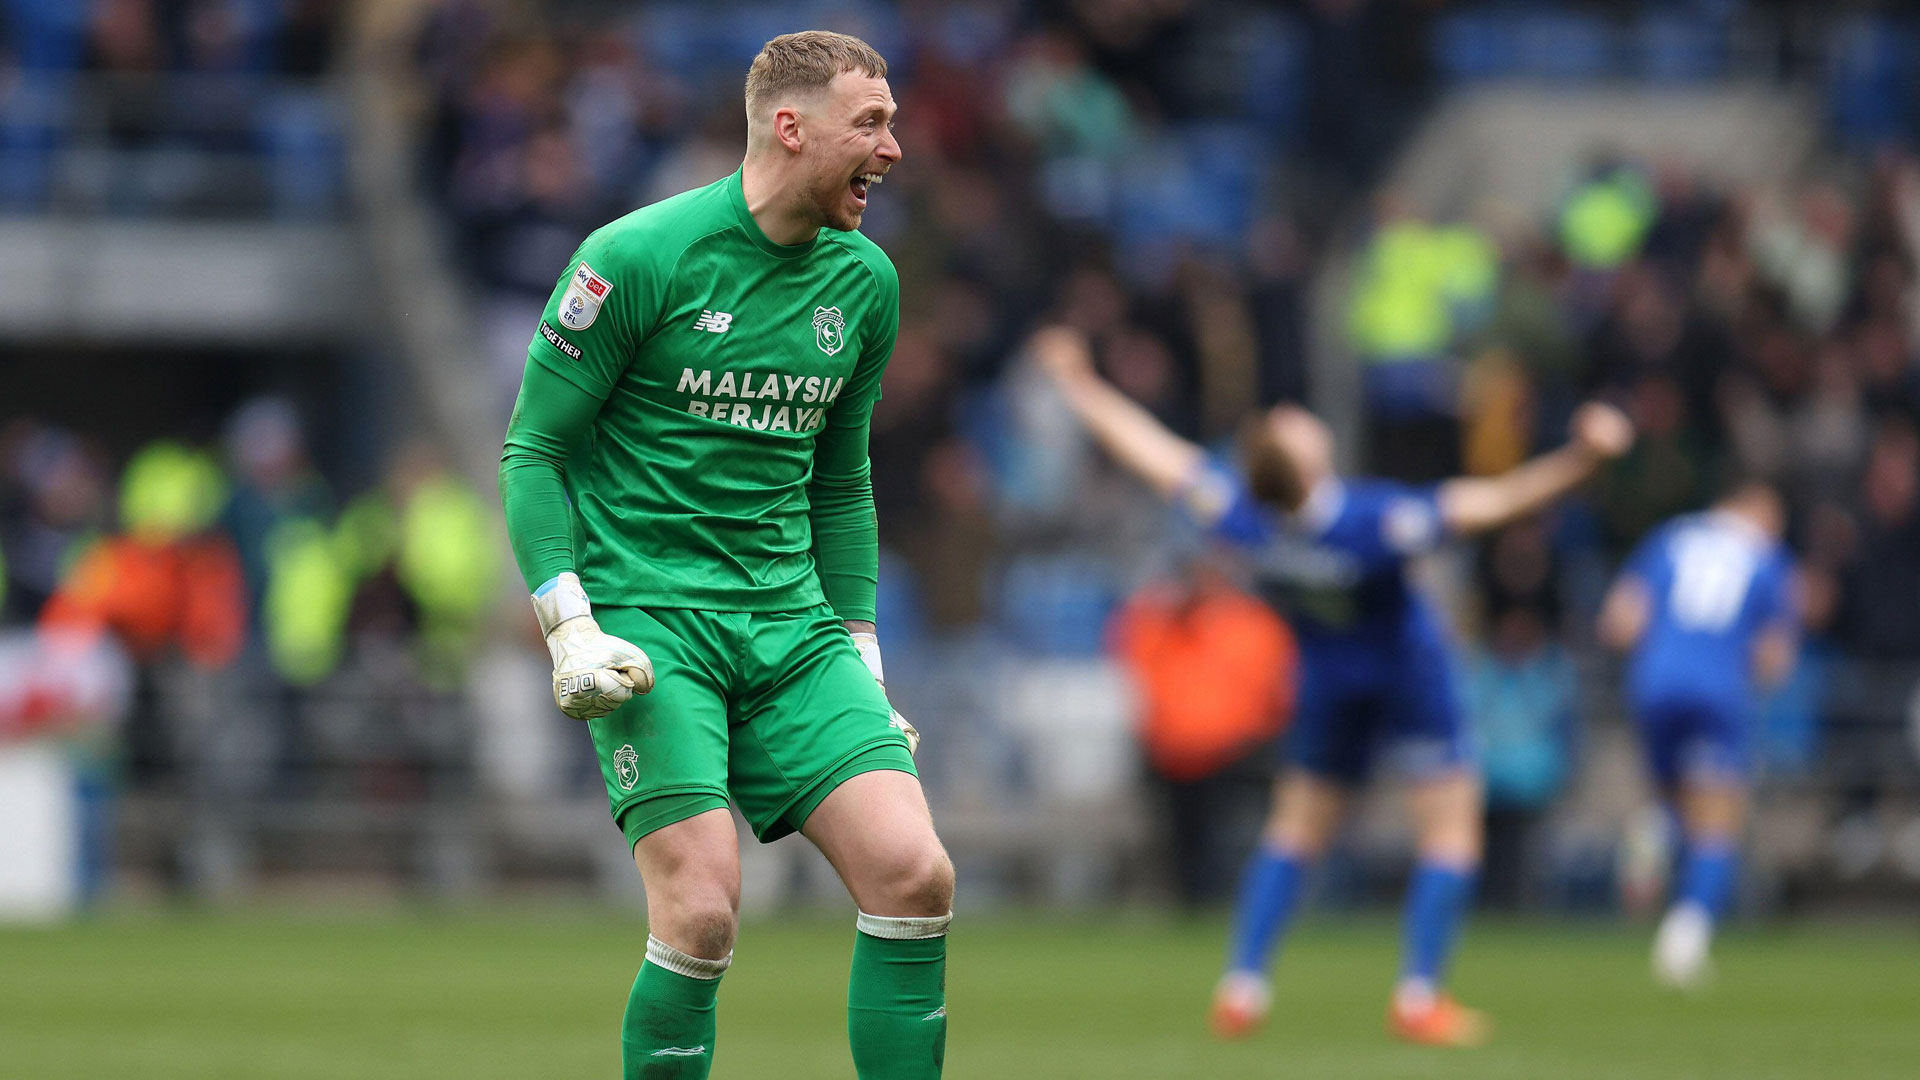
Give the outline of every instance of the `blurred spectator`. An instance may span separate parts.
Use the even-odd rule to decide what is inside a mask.
[[[1249,304],[1259,356],[1258,402],[1268,405],[1282,401],[1307,402],[1310,386],[1306,341],[1308,296],[1314,263],[1307,239],[1294,221],[1280,214],[1265,216],[1249,231],[1247,245]]]
[[[989,486],[978,453],[965,441],[950,437],[929,449],[922,462],[919,485],[930,502],[917,532],[910,523],[903,537],[907,560],[922,585],[925,624],[930,631],[950,633],[963,631],[985,624],[993,613],[989,600],[990,573],[1000,538],[987,498]]]
[[[1467,224],[1436,226],[1423,219],[1402,197],[1389,192],[1379,198],[1372,236],[1360,256],[1348,318],[1348,334],[1364,366],[1364,400],[1370,418],[1369,459],[1377,470],[1406,479],[1432,480],[1458,472],[1456,401],[1459,360],[1456,345],[1482,323],[1494,307],[1501,273],[1497,251],[1485,233]]]
[[[1176,581],[1140,592],[1115,616],[1108,631],[1112,650],[1131,676],[1139,697],[1139,734],[1173,855],[1181,898],[1190,905],[1222,899],[1258,831],[1273,779],[1272,744],[1291,712],[1297,657],[1291,631],[1265,604],[1237,589],[1210,557],[1196,559]]]
[[[0,431],[0,554],[4,555],[5,590],[0,600],[0,624],[25,625],[33,623],[74,560],[109,525],[107,507],[108,481],[96,456],[73,433],[24,420]]]
[[[246,593],[239,558],[230,540],[212,530],[224,493],[224,479],[210,459],[172,443],[157,443],[143,450],[129,465],[122,482],[121,516],[124,532],[95,543],[73,566],[39,616],[42,629],[87,638],[110,632],[139,660],[149,662],[177,654],[201,668],[220,668],[233,660],[241,646],[246,624]]]
[[[261,604],[262,632],[273,668],[285,683],[294,688],[314,686],[335,670],[342,656],[346,622],[357,578],[325,523],[310,517],[293,517],[281,522],[267,539],[267,586]]]
[[[1630,388],[1626,406],[1640,433],[1632,450],[1605,476],[1602,514],[1611,547],[1618,553],[1660,521],[1699,505],[1711,484],[1714,465],[1697,431],[1686,426],[1685,396],[1676,382],[1667,376],[1646,376]]]
[[[287,75],[302,79],[315,79],[330,70],[335,59],[344,0],[289,0],[285,5],[285,21],[277,42],[275,67]]]
[[[374,641],[407,668],[405,679],[442,691],[459,686],[478,643],[482,620],[496,597],[499,563],[492,509],[471,487],[448,472],[437,449],[415,442],[395,452],[382,485],[353,499],[335,522],[312,516],[288,517],[269,538],[269,582],[264,614],[269,650],[282,677],[296,686],[314,686],[335,672],[358,640]]]
[[[324,520],[332,511],[332,496],[311,462],[302,423],[291,401],[278,397],[259,397],[242,404],[227,421],[223,445],[234,482],[221,522],[239,552],[256,624],[268,590],[269,548],[276,530],[291,520]]]
[[[141,781],[170,776],[185,764],[194,773],[196,790],[231,787],[228,768],[236,754],[253,759],[241,768],[257,776],[257,758],[232,741],[211,754],[201,741],[252,721],[244,712],[216,706],[213,686],[239,654],[245,639],[248,608],[241,562],[232,542],[215,528],[226,482],[210,456],[164,440],[147,446],[130,461],[121,480],[120,532],[91,544],[66,573],[38,617],[41,632],[69,647],[87,648],[108,637],[137,664],[134,712],[128,734],[127,755],[131,774]]]
[[[1551,637],[1549,624],[1531,606],[1508,607],[1494,618],[1486,641],[1470,651],[1464,685],[1469,715],[1480,743],[1485,789],[1486,850],[1482,869],[1482,898],[1492,907],[1512,911],[1527,899],[1526,885],[1532,878],[1539,823],[1563,789],[1572,771],[1576,684],[1573,664]]]
[[[1857,556],[1846,582],[1840,635],[1856,654],[1877,659],[1911,661],[1920,660],[1920,440],[1911,424],[1902,419],[1883,420],[1874,436],[1865,471]]]
[[[1089,157],[1100,160],[1115,157],[1126,149],[1134,133],[1131,109],[1122,91],[1087,63],[1084,42],[1062,30],[1046,30],[1027,40],[1012,63],[1006,86],[1007,113],[1045,158]]]
[[[1569,195],[1560,212],[1559,239],[1571,262],[1583,271],[1608,272],[1619,268],[1639,252],[1660,211],[1646,177],[1634,166],[1616,162],[1603,162],[1592,168],[1589,178]]]
[[[1848,256],[1853,243],[1853,210],[1845,197],[1831,185],[1813,184],[1800,194],[1795,208],[1767,205],[1753,222],[1749,242],[1759,274],[1782,290],[1787,300],[1787,312],[1799,329],[1821,335],[1831,330],[1845,305],[1852,282]]]
[[[417,610],[421,680],[440,691],[455,690],[463,684],[500,576],[499,531],[494,506],[448,468],[441,454],[433,446],[416,443],[399,452],[389,474],[388,491],[399,511],[394,574]]]

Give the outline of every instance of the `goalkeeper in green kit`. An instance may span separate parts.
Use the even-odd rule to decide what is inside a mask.
[[[708,1077],[715,1048],[716,993],[735,946],[740,880],[731,798],[762,843],[799,830],[830,859],[859,907],[848,995],[848,1028],[857,1075],[865,1080],[919,1080],[941,1075],[945,1041],[945,938],[951,917],[953,868],[936,836],[911,756],[918,734],[887,704],[875,627],[877,533],[867,452],[870,417],[898,327],[898,280],[889,258],[857,232],[870,190],[900,159],[884,58],[856,37],[809,31],[768,41],[747,73],[748,150],[742,168],[726,179],[637,210],[589,235],[565,271],[534,334],[499,473],[509,533],[554,662],[554,696],[565,713],[587,723],[614,814],[645,885],[650,933],[621,1027],[626,1078]]]

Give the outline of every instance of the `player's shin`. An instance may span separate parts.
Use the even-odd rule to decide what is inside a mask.
[[[1676,903],[1696,906],[1711,921],[1718,921],[1730,906],[1738,875],[1738,855],[1733,842],[1729,839],[1716,837],[1689,842],[1676,896]]]
[[[1417,1011],[1431,1002],[1441,982],[1471,900],[1476,867],[1422,859],[1416,866],[1406,902],[1404,921],[1404,957],[1400,984],[1395,993],[1398,1007]]]
[[[850,973],[848,999],[848,1032],[858,1080],[938,1080],[943,1068],[947,1026],[945,1002],[946,935],[952,915],[929,918],[893,918],[860,914]]]
[[[623,1020],[622,1035],[623,1077],[627,1080],[704,1080],[711,1071],[716,1032],[716,998],[719,982],[731,959],[710,960],[693,957],[649,936],[646,961],[634,983]]]
[[[1655,939],[1654,972],[1659,982],[1676,988],[1691,989],[1701,986],[1709,975],[1708,954],[1716,924],[1730,906],[1738,875],[1737,852],[1730,838],[1712,837],[1690,842],[1672,907],[1663,919]]]
[[[1267,974],[1274,950],[1293,922],[1310,865],[1305,857],[1289,849],[1263,844],[1251,857],[1243,873],[1230,932],[1226,970],[1215,989],[1209,1016],[1210,1028],[1221,1038],[1238,1038],[1252,1033],[1263,1022],[1271,1002]]]
[[[1309,865],[1305,858],[1291,851],[1263,845],[1253,854],[1244,871],[1237,900],[1229,946],[1228,971],[1263,975],[1269,967],[1276,942],[1285,935],[1295,916]]]

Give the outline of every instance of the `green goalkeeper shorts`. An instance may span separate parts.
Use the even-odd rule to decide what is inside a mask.
[[[881,770],[916,773],[903,731],[891,725],[892,709],[832,609],[824,603],[804,612],[732,613],[683,609],[595,608],[595,617],[603,631],[636,644],[652,660],[655,687],[607,716],[588,722],[615,820],[631,845],[650,832],[734,801],[762,843],[795,832],[832,789],[858,773]]]

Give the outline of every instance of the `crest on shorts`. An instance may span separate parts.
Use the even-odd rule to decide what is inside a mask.
[[[616,776],[623,790],[631,791],[635,786],[639,778],[637,765],[638,759],[637,753],[631,744],[625,744],[614,753],[614,764]]]
[[[575,331],[587,329],[596,319],[602,305],[612,287],[611,283],[593,271],[587,263],[583,261],[578,264],[558,305],[558,319],[566,327]]]
[[[816,334],[816,343],[823,352],[830,356],[837,354],[843,348],[845,341],[845,321],[841,312],[837,307],[816,307],[812,321]]]

